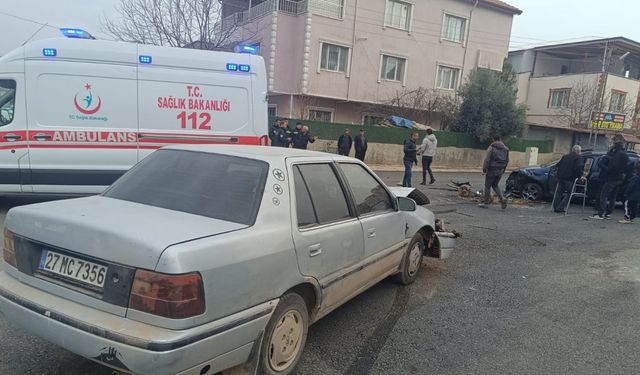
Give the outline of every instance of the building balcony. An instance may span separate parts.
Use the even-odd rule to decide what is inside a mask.
[[[256,0],[232,1],[228,0],[223,2],[223,11],[226,3],[230,11],[223,12],[225,15],[221,22],[222,29],[227,29],[244,25],[274,12],[279,12],[291,15],[300,15],[310,13],[335,18],[342,19],[344,14],[344,0]]]

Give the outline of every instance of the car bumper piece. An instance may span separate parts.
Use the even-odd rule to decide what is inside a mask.
[[[278,301],[274,300],[204,325],[185,330],[175,331],[138,322],[57,297],[18,281],[4,271],[0,271],[0,309],[8,320],[30,332],[81,356],[122,371],[135,374],[177,374],[184,375],[199,374],[204,367],[209,366],[209,375],[243,363],[249,359],[256,341],[264,330]]]

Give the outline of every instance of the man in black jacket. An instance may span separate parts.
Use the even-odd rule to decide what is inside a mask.
[[[365,157],[368,146],[367,140],[365,136],[365,132],[364,129],[360,129],[359,135],[356,136],[354,140],[355,152],[355,157],[360,160],[364,162]]]
[[[403,162],[405,169],[402,186],[405,187],[412,187],[412,168],[414,164],[417,165],[417,148],[416,143],[419,137],[419,133],[415,131],[411,133],[410,138],[405,140],[403,150],[404,154],[403,158]]]
[[[601,175],[604,181],[600,195],[598,205],[598,213],[590,217],[597,220],[609,219],[612,212],[615,206],[616,199],[619,190],[623,182],[628,165],[629,159],[623,142],[617,141],[600,163]]]
[[[484,202],[479,204],[479,207],[486,208],[490,201],[490,194],[492,188],[500,200],[502,209],[506,209],[507,203],[499,186],[501,178],[504,173],[509,162],[509,150],[505,144],[501,141],[501,137],[497,135],[493,136],[493,141],[487,150],[483,166],[483,172],[485,175],[485,181]]]
[[[349,129],[345,129],[344,134],[339,137],[338,142],[338,154],[340,155],[349,156],[350,151],[352,147],[353,142]]]
[[[292,147],[298,149],[302,149],[306,150],[308,146],[308,143],[314,143],[317,139],[317,137],[311,136],[309,132],[309,126],[301,126],[300,131],[294,135],[292,142]]]
[[[560,194],[554,203],[554,212],[559,212],[564,213],[568,207],[570,196],[575,180],[581,177],[583,172],[583,168],[580,157],[581,151],[581,146],[574,145],[571,152],[563,156],[557,164],[558,190]]]

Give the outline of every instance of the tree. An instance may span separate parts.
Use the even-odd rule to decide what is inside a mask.
[[[193,47],[201,49],[216,49],[227,46],[232,43],[237,36],[240,24],[234,20],[232,25],[222,24],[221,11],[221,3],[217,0],[122,0],[117,7],[118,16],[111,19],[103,19],[102,24],[102,30],[109,35],[117,40],[147,44],[177,47]]]
[[[463,100],[452,130],[472,134],[482,141],[488,140],[495,134],[505,137],[521,134],[525,124],[526,106],[522,104],[516,104],[517,94],[517,76],[506,62],[503,71],[499,72],[486,69],[479,69],[472,72],[460,91],[459,95]]]
[[[611,108],[612,93],[610,91],[602,97],[602,103],[600,103],[601,90],[598,86],[598,80],[583,78],[579,81],[577,81],[572,85],[566,105],[555,109],[554,112],[566,126],[576,128],[587,128],[591,120],[592,113],[601,110],[605,112],[613,111],[613,112],[626,114],[627,121],[631,123],[637,117],[638,109],[635,104],[628,95],[624,95],[624,102],[618,103],[617,108]]]

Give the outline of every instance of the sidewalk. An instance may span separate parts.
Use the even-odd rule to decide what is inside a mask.
[[[482,171],[477,168],[454,168],[436,167],[432,167],[433,172],[448,173],[481,173]],[[400,165],[391,165],[371,164],[367,164],[369,168],[375,171],[386,172],[404,172],[404,166]],[[412,167],[414,172],[421,172],[422,170],[420,165]]]

